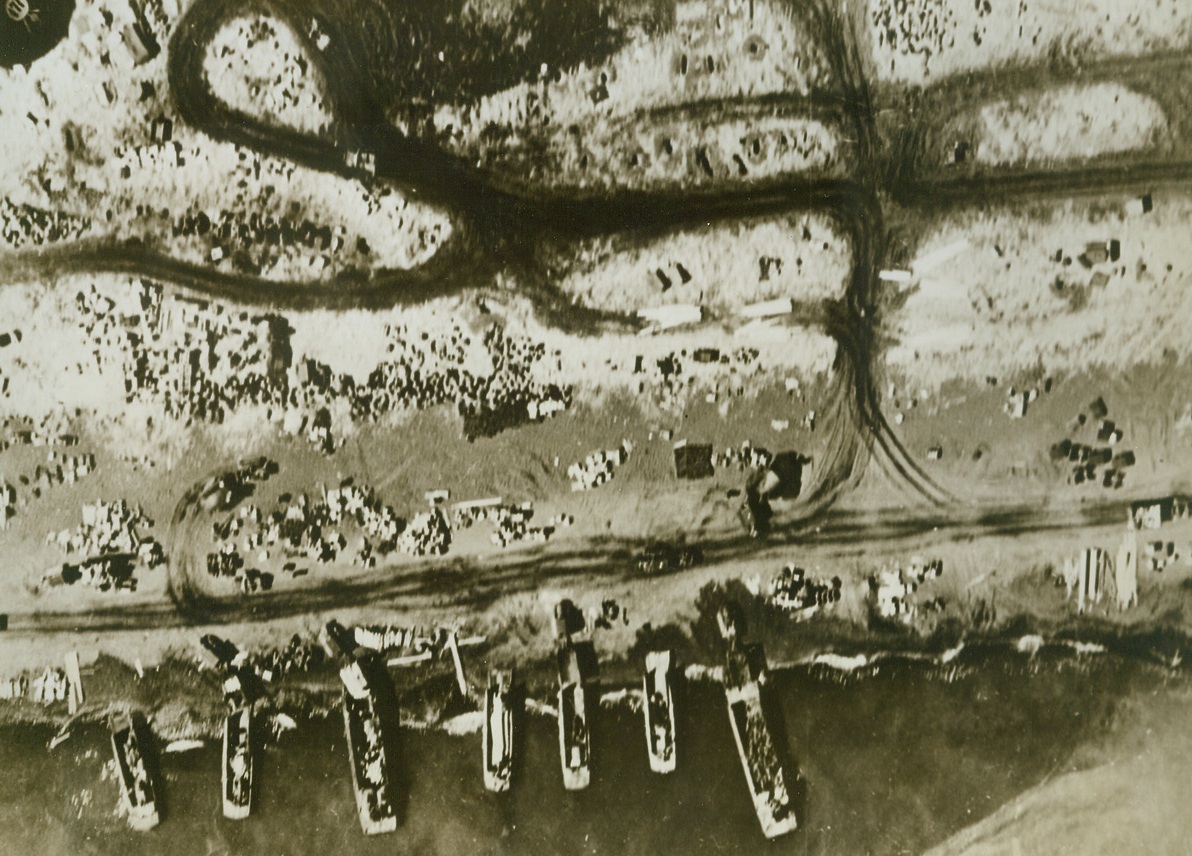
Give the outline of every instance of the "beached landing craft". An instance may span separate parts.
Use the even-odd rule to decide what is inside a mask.
[[[252,705],[233,711],[225,718],[223,734],[222,771],[222,803],[224,817],[231,819],[243,819],[249,816],[251,809],[251,796],[253,780],[252,735]]]
[[[567,790],[582,790],[590,785],[590,748],[585,693],[575,648],[569,644],[559,651],[558,658],[560,688],[558,692],[558,717],[560,754],[564,785]]]
[[[139,831],[147,831],[157,826],[160,820],[156,805],[156,794],[143,753],[145,736],[132,717],[127,714],[115,714],[110,721],[113,749],[124,805],[127,810],[130,828]]]
[[[344,686],[342,698],[346,734],[352,773],[352,781],[362,828],[367,836],[396,831],[396,811],[389,792],[387,756],[382,736],[381,723],[373,693],[358,663],[353,663],[340,671]]]
[[[673,772],[676,767],[675,718],[673,696],[670,681],[672,663],[670,650],[648,652],[646,658],[646,671],[643,681],[645,702],[643,709],[648,753],[651,770],[663,774]]]
[[[513,692],[513,676],[510,670],[493,670],[486,690],[483,732],[484,777],[486,789],[493,792],[503,792],[509,790],[512,778],[514,729],[512,696]]]
[[[797,820],[781,763],[762,709],[759,682],[763,674],[754,674],[745,654],[734,645],[730,649],[725,675],[725,691],[730,723],[754,806],[763,832],[767,838],[774,838],[797,829]]]

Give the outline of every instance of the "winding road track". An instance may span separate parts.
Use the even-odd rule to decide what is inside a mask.
[[[87,243],[0,258],[0,275],[9,281],[90,271],[111,271],[150,277],[203,296],[291,309],[360,307],[373,308],[418,301],[490,281],[495,271],[514,269],[544,313],[576,325],[576,310],[534,264],[540,242],[576,240],[607,234],[663,230],[789,211],[818,211],[827,214],[851,240],[852,270],[844,300],[801,309],[839,343],[834,388],[829,395],[833,435],[798,506],[781,525],[779,536],[799,535],[811,544],[854,541],[857,518],[831,508],[842,494],[856,485],[873,459],[921,501],[921,508],[896,521],[864,522],[867,541],[892,542],[936,529],[959,537],[1100,523],[1120,519],[1119,505],[1097,506],[1040,518],[1038,507],[977,508],[962,502],[933,481],[902,445],[881,411],[877,376],[881,362],[881,294],[877,275],[886,257],[885,198],[907,205],[969,204],[990,199],[1036,198],[1122,190],[1192,179],[1192,163],[1114,164],[1086,170],[1013,172],[963,179],[902,173],[890,160],[906,153],[883,150],[865,69],[849,19],[822,0],[800,7],[829,60],[838,91],[828,98],[790,99],[790,104],[851,126],[857,155],[852,174],[839,179],[790,175],[764,186],[683,193],[623,191],[602,195],[526,190],[376,119],[385,111],[360,88],[362,57],[350,48],[330,52],[308,51],[318,64],[341,144],[266,124],[221,102],[206,83],[203,64],[208,44],[225,21],[255,10],[277,16],[302,35],[311,16],[306,0],[196,0],[179,21],[168,46],[168,75],[172,97],[182,118],[211,137],[346,177],[360,177],[345,166],[342,143],[376,152],[376,178],[449,213],[455,224],[453,239],[420,268],[331,283],[280,283],[189,264],[136,244]],[[173,605],[102,610],[89,615],[42,613],[9,616],[11,631],[173,627],[285,616],[368,603],[449,596],[460,602],[477,602],[560,578],[621,575],[635,544],[607,540],[581,546],[554,545],[525,557],[486,563],[482,574],[462,560],[415,566],[397,574],[262,595],[249,599],[206,599],[185,584],[187,569],[180,563],[172,580]],[[762,554],[773,546],[730,537],[704,547],[711,561]],[[352,45],[350,32],[336,32],[336,45]]]
[[[640,544],[611,538],[587,542],[554,542],[544,547],[478,563],[462,559],[435,559],[396,565],[387,573],[372,573],[342,580],[322,580],[317,587],[279,590],[250,597],[218,598],[184,597],[177,603],[120,606],[91,611],[9,613],[9,628],[13,632],[88,632],[161,629],[228,624],[250,620],[264,621],[339,609],[390,604],[419,607],[449,602],[458,606],[484,606],[502,596],[579,583],[608,584],[640,578],[631,562]],[[741,560],[780,562],[789,554],[789,538],[797,536],[801,546],[845,550],[858,546],[857,532],[864,529],[867,549],[922,550],[925,538],[958,541],[975,538],[1057,532],[1079,527],[1116,525],[1123,519],[1121,506],[1110,502],[1051,509],[1044,515],[1035,504],[972,508],[961,514],[948,510],[925,509],[896,517],[830,509],[819,516],[814,531],[793,523],[780,525],[773,540],[763,541],[736,535],[701,544],[708,565]]]

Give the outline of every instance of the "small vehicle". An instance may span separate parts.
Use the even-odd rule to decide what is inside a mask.
[[[691,547],[664,542],[652,544],[646,547],[636,560],[635,564],[638,570],[645,574],[668,573],[699,565],[703,560],[703,552],[697,547]]]
[[[248,657],[232,642],[214,634],[204,634],[200,640],[202,646],[215,657],[218,665],[233,669],[243,664]]]

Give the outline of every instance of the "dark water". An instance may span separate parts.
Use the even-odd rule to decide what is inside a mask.
[[[68,35],[69,25],[75,6],[75,0],[28,0],[27,15],[24,9],[16,15],[23,20],[16,21],[5,11],[0,11],[0,67],[11,68],[18,64],[29,66],[50,51]]]
[[[115,814],[117,785],[100,774],[110,754],[105,730],[92,725],[47,753],[48,729],[25,727],[0,732],[0,854],[391,854],[597,854],[914,853],[990,813],[1004,801],[1066,765],[1074,747],[1106,726],[1118,698],[1154,687],[1161,680],[1145,667],[1112,657],[1037,659],[1008,655],[968,663],[952,681],[940,669],[912,663],[886,664],[877,673],[841,680],[821,667],[774,673],[769,691],[786,725],[786,742],[808,783],[803,830],[777,842],[765,842],[753,815],[718,686],[696,682],[686,689],[678,772],[666,778],[648,773],[640,716],[623,704],[603,709],[593,726],[594,774],[591,790],[573,795],[562,790],[553,718],[527,716],[525,750],[512,793],[497,797],[482,790],[479,736],[404,730],[398,760],[408,772],[403,822],[396,834],[366,840],[357,823],[340,717],[311,721],[262,752],[257,765],[258,794],[252,819],[233,824],[220,816],[218,744],[162,759],[165,801],[162,826],[150,833],[133,834]],[[92,794],[89,806],[78,803],[84,792]]]

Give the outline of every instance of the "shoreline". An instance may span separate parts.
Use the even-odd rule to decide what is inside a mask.
[[[1031,616],[1019,615],[998,628],[968,633],[955,640],[937,633],[930,636],[904,636],[902,645],[871,644],[890,641],[868,633],[863,637],[823,634],[817,647],[792,658],[770,660],[768,668],[772,673],[815,672],[839,682],[870,679],[890,667],[952,670],[950,677],[941,672],[940,679],[952,680],[961,672],[1000,663],[1080,662],[1094,657],[1114,657],[1179,678],[1187,677],[1181,662],[1182,651],[1192,649],[1192,634],[1158,622],[1125,628],[1074,620],[1047,628],[1027,626]],[[137,679],[135,667],[112,655],[102,655],[85,681],[89,700],[74,716],[65,713],[65,701],[47,705],[27,700],[0,702],[0,728],[54,727],[60,735],[79,723],[101,723],[111,711],[133,708],[147,713],[160,740],[194,739],[216,740],[225,709],[216,679],[218,671],[172,650],[160,664],[144,668],[144,677]],[[403,728],[452,732],[451,720],[477,712],[475,685],[466,700],[456,694],[452,677],[442,664],[401,679],[401,666],[395,672]],[[265,714],[285,713],[299,720],[335,715],[338,685],[332,660],[314,670],[284,677],[261,702]],[[640,668],[632,651],[623,650],[601,662],[596,680],[602,706],[633,703],[634,690],[640,680]],[[528,713],[548,715],[554,683],[549,662],[518,663],[518,679],[526,691]],[[679,658],[684,682],[719,683],[720,662],[707,650],[695,658]]]
[[[1016,644],[970,645],[954,655],[897,660],[895,653],[877,659],[869,670],[844,671],[805,663],[774,675],[766,682],[778,719],[773,723],[813,801],[797,839],[822,852],[916,852],[949,845],[966,831],[1037,791],[1072,775],[1114,776],[1115,767],[1105,764],[1155,740],[1168,747],[1179,739],[1181,721],[1173,716],[1158,719],[1166,730],[1154,736],[1138,726],[1138,708],[1172,710],[1190,700],[1186,677],[1172,680],[1156,667],[1138,667],[1107,654],[1079,654],[1069,645],[1016,654]],[[599,770],[592,790],[580,802],[603,822],[637,803],[647,826],[654,806],[680,810],[687,799],[719,812],[701,828],[742,856],[756,851],[760,839],[725,716],[724,691],[698,670],[679,697],[688,740],[681,773],[661,780],[647,772],[639,715],[633,708],[635,689],[611,690],[608,674],[594,718]],[[480,790],[477,714],[452,715],[431,728],[403,722],[399,741],[411,774],[401,785],[410,796],[405,834],[429,853],[458,853],[459,834],[429,832],[456,824],[499,832],[516,824],[521,836],[509,852],[532,854],[539,827],[576,801],[558,786],[555,724],[544,705],[530,702],[524,722],[526,750],[521,777],[510,796],[493,798]],[[162,755],[169,829],[199,840],[208,829],[232,848],[240,835],[284,835],[286,829],[353,842],[352,796],[344,763],[342,724],[334,711],[312,709],[297,729],[262,748],[262,809],[248,828],[211,821],[218,775],[218,739],[184,755]],[[103,724],[79,724],[68,741],[47,754],[54,726],[0,726],[21,765],[71,771],[73,778],[45,782],[45,789],[68,806],[50,827],[94,836],[102,853],[138,847],[115,810],[116,793],[104,771],[106,734]],[[950,760],[942,779],[928,768],[905,770],[908,752],[932,756],[937,749]],[[907,804],[938,811],[927,828],[904,816]],[[308,804],[314,793],[323,809],[317,817],[293,809]],[[1022,726],[1036,721],[1046,736],[1020,734]],[[987,770],[993,780],[968,784],[973,770]],[[578,842],[592,830],[582,827],[568,839]],[[157,724],[159,747],[168,739]],[[317,774],[298,781],[298,771]]]

